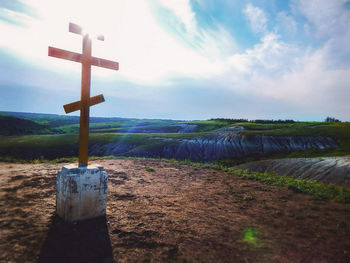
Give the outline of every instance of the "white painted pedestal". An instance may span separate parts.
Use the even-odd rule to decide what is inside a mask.
[[[57,189],[56,198],[56,213],[67,222],[77,221],[101,216],[105,215],[106,210],[107,190],[108,176],[103,167],[99,165],[89,165],[86,167],[79,167],[73,164],[62,166],[62,170],[58,172],[56,185]]]

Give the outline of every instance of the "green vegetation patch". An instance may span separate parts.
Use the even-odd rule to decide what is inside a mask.
[[[350,122],[305,122],[283,123],[263,123],[246,122],[234,124],[237,125],[243,126],[245,130],[240,133],[249,135],[262,134],[272,136],[314,136],[331,137],[338,143],[338,147],[334,149],[309,149],[305,151],[297,151],[288,156],[282,156],[285,157],[315,157],[323,155],[324,156],[342,156],[350,154]],[[280,159],[280,156],[276,157]]]
[[[248,170],[237,169],[231,168],[226,168],[227,171],[232,174],[236,174],[244,178],[255,180],[268,184],[283,186],[288,188],[298,193],[305,193],[310,194],[314,196],[318,199],[323,199],[325,200],[330,199],[334,199],[335,201],[349,203],[350,201],[350,189],[345,187],[337,186],[329,184],[317,183],[305,180],[297,179],[285,176],[277,176],[272,174],[266,173],[253,172]]]
[[[254,247],[258,247],[262,244],[261,243],[259,236],[258,231],[257,229],[253,227],[251,227],[244,229],[242,232],[243,237],[242,238],[244,243]]]
[[[51,132],[49,127],[46,125],[39,124],[30,120],[22,119],[14,117],[8,116],[0,116],[0,135],[10,136],[15,135],[36,134],[43,134]]]
[[[196,125],[197,125],[195,132],[206,132],[211,131],[222,128],[230,126],[231,123],[229,121],[225,120],[200,120],[202,121],[197,121],[183,122],[183,124]]]

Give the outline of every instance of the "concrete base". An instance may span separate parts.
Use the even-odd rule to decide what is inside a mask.
[[[67,222],[72,222],[97,217],[105,215],[106,210],[107,190],[108,176],[103,167],[95,164],[84,167],[79,167],[76,165],[71,164],[62,167],[62,170],[58,172],[56,185],[57,189],[56,198],[56,213]]]

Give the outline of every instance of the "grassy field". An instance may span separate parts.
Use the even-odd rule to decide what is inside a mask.
[[[339,156],[346,155],[350,154],[350,122],[335,122],[331,123],[321,122],[295,122],[297,123],[285,124],[268,124],[246,123],[235,124],[240,125],[246,129],[243,133],[252,134],[261,134],[277,136],[319,136],[330,137],[336,140],[339,146],[338,148],[334,149],[319,150],[311,149],[304,152],[297,151],[291,154],[290,157],[301,157],[324,156]]]
[[[240,126],[244,128],[240,133],[247,135],[263,134],[273,136],[325,136],[333,138],[339,146],[334,149],[309,149],[305,151],[297,151],[286,154],[277,154],[263,158],[300,157],[333,156],[350,155],[350,122],[303,122],[263,121],[265,122],[227,119],[218,119],[194,121],[130,119],[116,118],[91,118],[89,144],[97,144],[120,143],[147,150],[155,147],[164,146],[172,143],[172,139],[188,139],[208,136],[213,133],[220,132],[220,129]],[[51,159],[76,156],[78,144],[79,116],[65,116],[41,114],[0,112],[0,118],[12,124],[0,126],[0,160],[31,159],[36,159],[40,158]],[[26,129],[20,129],[25,123]]]
[[[0,160],[9,161],[13,160],[14,161],[23,159],[26,160],[32,160],[40,158],[51,159],[76,156],[78,151],[78,134],[60,134],[58,135],[36,135],[14,136],[1,137],[0,142]],[[201,135],[201,133],[191,133],[187,134],[181,133],[91,133],[89,136],[89,144],[92,145],[97,143],[104,145],[109,143],[136,146],[136,149],[141,147],[145,149],[160,146],[164,146],[173,142],[166,139],[172,138],[175,139],[183,139],[197,137]]]
[[[90,120],[90,132],[93,133],[109,132],[130,133],[175,133],[188,132],[182,130],[187,126],[192,126],[191,132],[206,132],[221,128],[230,126],[234,121],[227,119],[202,120],[192,121],[175,120],[159,119],[138,119],[91,117]],[[38,128],[40,125],[46,128],[44,132],[48,134],[77,133],[79,128],[79,117],[75,116],[67,116],[48,114],[20,113],[10,112],[0,112],[0,118],[7,118],[7,122],[9,122],[9,118],[13,118],[13,122],[25,121],[37,124],[32,130],[24,130],[21,135],[36,134],[42,134],[43,132],[39,133]],[[5,134],[2,125],[0,127],[0,135],[9,135],[7,129]]]

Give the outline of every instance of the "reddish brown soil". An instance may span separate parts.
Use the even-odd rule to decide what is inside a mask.
[[[109,188],[106,218],[100,218],[74,224],[66,224],[55,216],[55,183],[56,175],[62,164],[0,164],[0,262],[183,262],[350,262],[350,204],[316,200],[310,195],[296,193],[285,188],[268,185],[218,171],[167,162],[148,160],[106,160],[99,162],[109,174]]]

